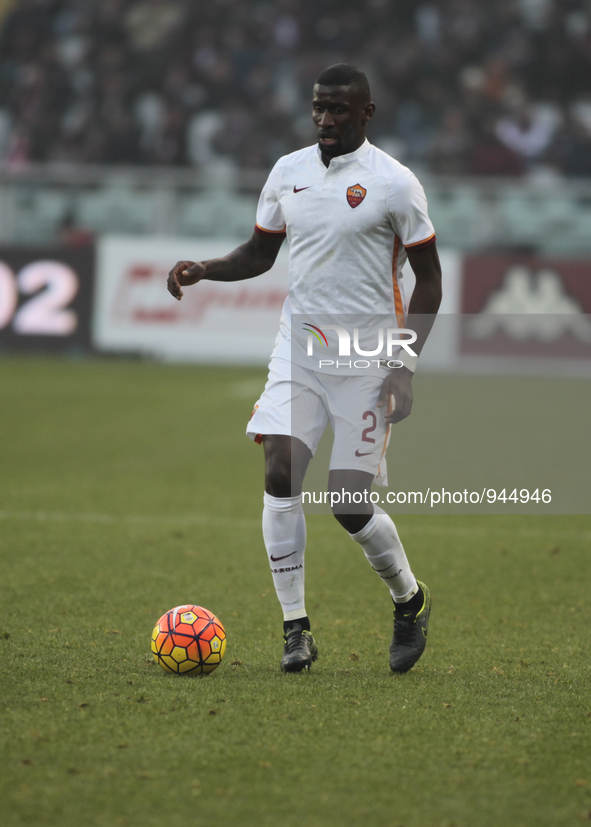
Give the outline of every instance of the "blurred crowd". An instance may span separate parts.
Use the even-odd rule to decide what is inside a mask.
[[[405,163],[445,175],[518,175],[542,168],[570,176],[591,176],[591,0],[231,0],[3,0],[4,15],[0,23],[0,160],[12,168],[35,162],[62,162],[205,166],[220,159],[238,169],[268,169],[280,155],[314,142],[310,103],[313,81],[325,66],[345,60],[366,71],[378,109],[370,133],[371,140]]]

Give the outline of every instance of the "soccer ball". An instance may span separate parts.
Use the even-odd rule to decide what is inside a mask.
[[[212,672],[220,663],[225,653],[226,641],[226,634],[223,626],[216,616],[206,609],[192,604],[177,606],[166,613],[157,621],[152,634],[151,647],[154,658],[166,672],[181,674],[206,674]]]

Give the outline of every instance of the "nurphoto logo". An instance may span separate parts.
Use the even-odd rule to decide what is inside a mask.
[[[382,357],[371,360],[365,359],[341,363],[337,360],[331,359],[319,359],[319,369],[326,367],[354,367],[362,369],[369,368],[372,363],[386,366],[390,368],[399,368],[403,366],[402,361],[393,357],[393,351],[402,349],[411,356],[416,358],[418,354],[410,347],[417,340],[417,334],[413,330],[394,327],[377,329],[377,346],[373,349],[363,349],[360,344],[360,328],[354,327],[352,336],[345,327],[338,325],[325,325],[321,328],[308,322],[302,325],[307,334],[307,355],[313,358],[315,341],[322,347],[331,348],[326,333],[331,330],[336,334],[338,342],[338,357],[351,357],[351,343],[355,354],[364,357]]]

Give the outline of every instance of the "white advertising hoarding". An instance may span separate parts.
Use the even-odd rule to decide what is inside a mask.
[[[193,288],[185,289],[182,301],[178,302],[166,291],[167,274],[177,260],[205,260],[225,255],[245,240],[225,239],[212,241],[170,237],[144,238],[121,236],[104,236],[98,244],[96,301],[94,325],[94,343],[102,351],[141,353],[163,359],[259,365],[267,365],[278,329],[281,308],[287,292],[288,247],[285,243],[272,270],[254,279],[229,283],[205,281]],[[450,369],[458,356],[455,336],[434,330],[421,358],[422,366],[433,369]],[[455,315],[459,309],[459,279],[462,257],[454,251],[440,251],[444,276],[444,302],[440,312]],[[415,278],[408,265],[405,270],[406,296],[411,296]]]
[[[213,241],[166,237],[148,239],[122,236],[105,236],[98,242],[97,279],[94,331],[95,345],[102,351],[133,352],[165,359],[267,365],[277,332],[282,305],[287,293],[287,245],[282,249],[272,270],[254,279],[228,283],[205,281],[195,287],[186,289],[182,301],[176,301],[166,290],[167,274],[177,260],[205,260],[225,255],[245,241],[229,239]]]

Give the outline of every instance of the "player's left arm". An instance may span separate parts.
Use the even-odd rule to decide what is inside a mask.
[[[407,248],[407,256],[416,278],[416,283],[410,302],[406,326],[417,334],[416,342],[411,345],[416,354],[420,354],[432,327],[440,305],[442,295],[441,276],[441,267],[435,242],[419,249]],[[402,367],[391,370],[382,385],[378,401],[378,407],[382,407],[390,396],[393,396],[394,407],[391,413],[386,416],[386,421],[393,423],[401,421],[410,414],[413,400],[412,384],[413,372],[406,367]]]

